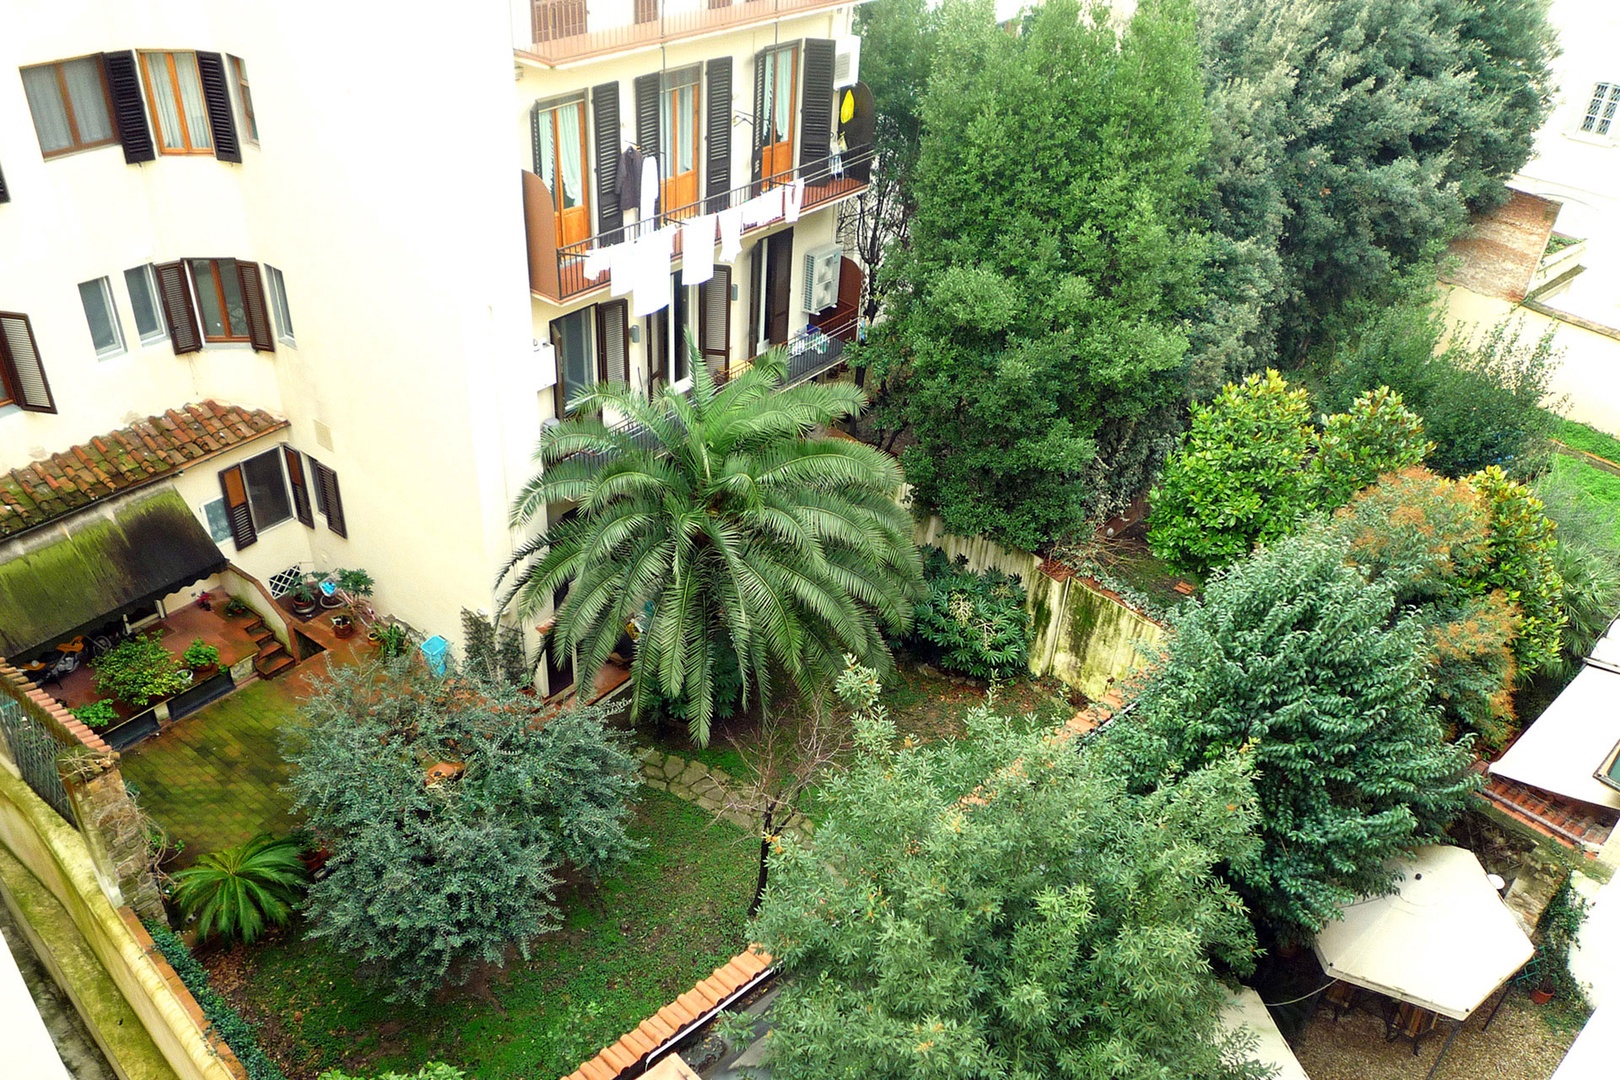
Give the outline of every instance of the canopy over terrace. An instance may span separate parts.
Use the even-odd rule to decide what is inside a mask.
[[[1344,909],[1344,917],[1320,931],[1313,948],[1326,974],[1458,1021],[1466,1019],[1531,958],[1535,949],[1488,880],[1476,857],[1466,849],[1444,846],[1419,847],[1411,860],[1398,860],[1404,877],[1394,895],[1363,899]]]
[[[1283,1036],[1258,993],[1247,986],[1241,986],[1235,994],[1231,994],[1221,1016],[1223,1026],[1229,1031],[1249,1030],[1256,1040],[1252,1058],[1273,1069],[1272,1080],[1310,1080]]]
[[[148,605],[223,568],[228,561],[172,485],[164,482],[98,501],[81,510],[0,542],[0,655],[16,662],[27,661],[60,641]]]

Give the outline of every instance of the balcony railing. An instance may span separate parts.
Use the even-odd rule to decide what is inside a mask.
[[[554,211],[549,190],[534,174],[525,172],[525,211],[529,232],[531,290],[559,304],[610,284],[611,270],[589,279],[584,272],[586,257],[593,250],[611,247],[634,235],[647,224],[631,225],[601,233],[570,244],[555,243]],[[836,163],[832,159],[770,179],[773,186],[786,186],[795,176],[805,180],[800,215],[864,190],[869,179],[873,153],[871,146],[861,146],[841,153]],[[666,210],[656,221],[656,225],[672,224],[702,213],[714,213],[729,207],[740,207],[761,192],[764,185],[757,180],[724,193]],[[785,213],[777,213],[768,219],[746,227],[743,236],[783,221]],[[680,237],[677,233],[676,258],[681,257]]]
[[[780,17],[845,6],[855,0],[530,0],[530,43],[519,52],[540,63],[553,64],[695,36],[734,27],[767,22]]]

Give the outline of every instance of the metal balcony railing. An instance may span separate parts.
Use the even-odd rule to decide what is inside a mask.
[[[832,201],[857,193],[866,188],[874,155],[871,146],[861,146],[842,153],[836,162],[829,158],[816,165],[736,187],[721,195],[706,197],[685,205],[667,209],[656,221],[657,225],[674,223],[702,213],[714,213],[729,207],[739,207],[769,187],[784,186],[801,177],[805,182],[800,214],[807,213]],[[532,282],[533,290],[560,303],[609,284],[611,272],[587,279],[584,272],[585,258],[592,250],[613,246],[647,225],[641,223],[601,233],[576,242],[555,246],[556,280]],[[784,220],[780,213],[744,229],[744,236]],[[530,208],[529,213],[545,213],[543,208]],[[682,255],[677,236],[676,257]]]
[[[846,6],[855,0],[530,0],[531,43],[518,51],[526,57],[542,63],[554,64],[623,50],[651,46],[678,39],[751,24],[766,23],[777,18]]]

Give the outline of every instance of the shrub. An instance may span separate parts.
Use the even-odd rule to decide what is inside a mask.
[[[379,659],[386,661],[404,656],[408,645],[408,634],[402,625],[395,623],[387,623],[376,628],[376,635]]]
[[[372,1076],[369,1080],[466,1080],[466,1074],[458,1068],[442,1062],[431,1062],[422,1066],[419,1070],[409,1073],[390,1071]],[[316,1080],[367,1080],[367,1078],[353,1075],[337,1070],[331,1070],[321,1073]]]
[[[1520,608],[1522,618],[1513,651],[1521,668],[1528,673],[1550,669],[1557,665],[1562,643],[1561,636],[1568,617],[1562,605],[1564,583],[1560,579],[1555,561],[1556,525],[1546,516],[1543,505],[1527,486],[1511,478],[1498,466],[1489,466],[1469,479],[1484,501],[1489,517],[1487,544],[1491,566],[1484,583],[1503,590]]]
[[[193,639],[182,654],[182,660],[186,667],[193,669],[215,666],[219,664],[221,656],[219,649],[206,643],[201,637]]]
[[[171,696],[185,687],[186,681],[178,662],[163,646],[155,635],[143,634],[122,641],[92,663],[98,693],[112,696],[136,707],[144,707],[153,700]]]
[[[253,1027],[211,986],[208,972],[193,956],[183,941],[167,926],[154,921],[144,923],[155,945],[198,1003],[212,1031],[228,1045],[241,1063],[249,1080],[286,1080],[285,1075],[260,1047]]]
[[[205,939],[215,934],[251,945],[269,925],[285,925],[306,882],[306,873],[300,857],[300,845],[296,840],[259,835],[246,843],[202,856],[197,865],[176,873],[174,899],[186,917],[197,917],[199,937]]]
[[[985,679],[1014,675],[1027,669],[1031,620],[1026,609],[1026,592],[1018,577],[992,568],[980,574],[968,570],[965,555],[952,562],[940,548],[923,547],[926,599],[916,607],[912,641],[913,649],[941,668]]]
[[[80,721],[93,728],[103,727],[117,721],[118,715],[112,701],[102,699],[71,709],[72,714]]]

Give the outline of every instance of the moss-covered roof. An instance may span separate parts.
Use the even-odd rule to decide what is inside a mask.
[[[149,417],[23,467],[0,473],[0,541],[67,515],[97,501],[160,478],[201,459],[289,425],[262,410],[249,410],[208,400]]]
[[[160,484],[108,498],[42,529],[0,543],[0,657],[22,662],[54,644],[182,588],[222,568],[227,560],[171,483]]]

